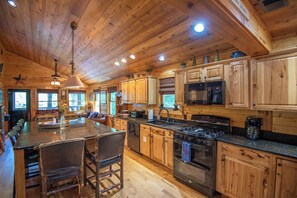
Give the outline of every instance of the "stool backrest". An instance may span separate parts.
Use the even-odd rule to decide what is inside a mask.
[[[84,149],[84,139],[80,138],[75,138],[77,139],[72,139],[54,142],[42,144],[39,147],[40,164],[41,172],[47,173],[48,171],[66,168],[69,167],[80,167],[80,169],[83,165]]]
[[[10,140],[13,146],[14,146],[17,140],[18,136],[18,131],[16,130],[11,130],[8,134]]]
[[[118,131],[120,132],[114,132],[103,134],[98,135],[96,139],[96,156],[99,161],[106,160],[121,156],[123,155],[124,148],[124,144],[126,132]]]

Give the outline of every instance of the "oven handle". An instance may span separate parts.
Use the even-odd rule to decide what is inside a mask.
[[[191,165],[204,170],[209,172],[210,170],[211,172],[211,169],[203,166],[201,165],[196,164],[191,162],[186,162],[182,160],[180,159],[182,158],[175,157],[175,159],[181,162]]]
[[[209,152],[209,149],[207,148],[204,147],[206,146],[201,146],[197,144],[193,143],[190,142],[192,148],[194,148],[208,152]],[[175,138],[174,142],[181,145],[183,141],[177,140]]]

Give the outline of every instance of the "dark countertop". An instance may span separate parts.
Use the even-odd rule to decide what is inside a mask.
[[[39,127],[37,122],[26,122],[22,132],[18,138],[16,144],[14,145],[14,149],[20,149],[31,148],[39,145],[42,143],[46,143],[61,140],[60,133],[60,128],[52,129],[43,129]],[[99,134],[114,132],[117,130],[115,129],[91,120],[83,118],[78,119],[70,121],[70,126],[65,128],[66,139],[79,138],[91,138],[95,137]]]
[[[179,130],[183,128],[188,126],[188,124],[184,123],[175,122],[175,124],[169,124],[165,126],[164,125],[160,125],[154,124],[150,122],[148,122],[148,119],[140,118],[132,118],[130,117],[124,118],[120,116],[116,116],[115,118],[121,119],[123,120],[132,121],[136,122],[140,124],[145,124],[151,126],[165,129],[174,131]]]
[[[286,144],[275,142],[264,140],[259,139],[257,140],[252,140],[242,136],[232,135],[225,135],[218,138],[216,139],[219,141],[224,142],[236,145],[254,149],[267,152],[285,156],[290,157],[297,158],[297,146]]]

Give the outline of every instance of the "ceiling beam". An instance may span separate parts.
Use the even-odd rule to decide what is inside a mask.
[[[197,21],[201,21],[205,24],[207,29],[212,32],[220,36],[228,42],[237,48],[245,52],[249,55],[253,56],[265,54],[268,54],[272,47],[270,36],[263,27],[263,25],[257,17],[251,5],[249,4],[244,4],[245,13],[234,4],[232,0],[163,0],[180,11]]]

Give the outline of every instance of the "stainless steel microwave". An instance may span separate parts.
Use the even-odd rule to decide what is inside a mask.
[[[185,103],[188,105],[195,105],[199,104],[212,105],[210,104],[224,105],[225,103],[225,81],[214,81],[212,82],[207,82],[195,83],[185,84],[185,89],[184,95]]]

